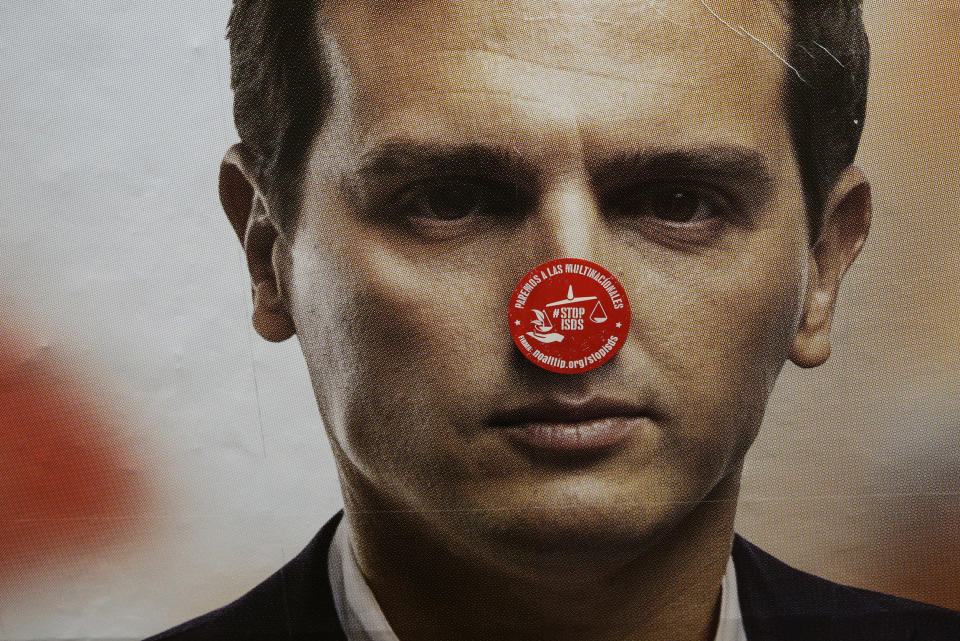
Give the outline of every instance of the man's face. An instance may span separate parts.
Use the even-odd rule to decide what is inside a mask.
[[[646,2],[559,0],[371,2],[333,1],[322,17],[339,46],[341,83],[337,109],[316,141],[304,183],[305,198],[284,272],[290,308],[341,472],[346,500],[359,508],[397,511],[449,543],[488,551],[564,545],[634,545],[687,515],[721,483],[738,478],[742,457],[757,433],[768,394],[790,350],[803,305],[809,255],[803,198],[781,99],[787,27],[772,3],[686,0]],[[614,359],[592,372],[570,375],[542,371],[519,355],[506,322],[509,295],[526,272],[544,261],[562,257],[588,258],[618,276],[633,308],[630,335]],[[539,455],[514,445],[497,423],[504,414],[537,404],[590,402],[598,397],[643,408],[644,423],[622,446],[574,459]]]

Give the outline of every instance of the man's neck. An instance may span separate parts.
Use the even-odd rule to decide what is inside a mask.
[[[459,550],[454,552],[425,533],[421,525],[408,519],[409,512],[356,509],[356,494],[347,505],[347,518],[353,530],[353,544],[358,563],[388,621],[401,641],[446,641],[450,639],[538,639],[592,641],[643,639],[647,641],[711,641],[716,628],[721,584],[730,549],[740,474],[725,477],[686,517],[650,542],[638,542],[638,553],[623,556],[622,562],[611,566],[608,557],[596,564],[595,572],[580,559],[570,565],[573,569],[567,581],[554,570],[549,577],[504,572]]]

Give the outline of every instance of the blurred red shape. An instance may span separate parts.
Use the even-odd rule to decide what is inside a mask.
[[[138,531],[146,495],[145,484],[130,453],[121,445],[120,421],[105,406],[94,385],[81,384],[69,368],[49,363],[42,348],[35,348],[7,328],[0,327],[0,577],[10,577],[49,561],[77,555],[129,539]]]

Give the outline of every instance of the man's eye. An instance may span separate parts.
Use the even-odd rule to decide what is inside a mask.
[[[418,184],[411,188],[400,198],[399,209],[406,218],[439,221],[454,221],[491,212],[496,206],[494,194],[495,190],[488,186],[462,179],[449,179]]]
[[[681,186],[647,186],[619,202],[616,208],[621,215],[650,218],[674,225],[691,225],[708,222],[721,216],[721,206],[715,197],[699,189]]]

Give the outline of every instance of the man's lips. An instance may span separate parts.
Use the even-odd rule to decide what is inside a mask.
[[[507,428],[504,431],[510,439],[520,444],[537,449],[562,453],[583,453],[615,446],[623,443],[642,426],[643,419],[636,417],[610,417],[575,423],[530,423],[519,427]]]
[[[543,402],[494,415],[489,422],[491,426],[501,429],[510,440],[520,445],[546,453],[567,454],[582,454],[614,447],[623,444],[641,430],[650,417],[649,409],[639,405],[599,398],[581,403],[572,403],[560,401]]]

